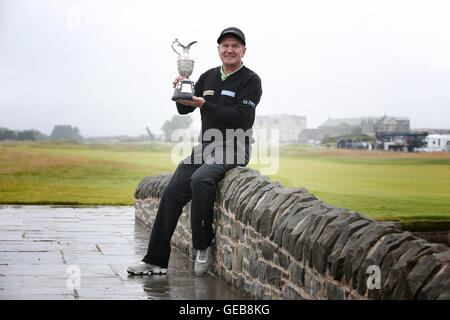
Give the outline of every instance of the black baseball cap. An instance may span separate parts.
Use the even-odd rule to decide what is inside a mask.
[[[233,36],[237,38],[245,45],[246,45],[245,40],[245,36],[243,32],[239,29],[235,27],[231,27],[224,29],[221,33],[218,39],[217,38],[217,42],[219,45],[223,37],[228,35]]]

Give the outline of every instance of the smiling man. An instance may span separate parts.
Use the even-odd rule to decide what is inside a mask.
[[[242,60],[246,51],[246,43],[244,33],[237,28],[231,27],[222,31],[218,39],[218,53],[223,65],[211,69],[202,74],[195,85],[195,95],[192,100],[177,100],[176,104],[179,114],[187,114],[199,108],[201,115],[202,128],[199,144],[194,147],[191,156],[181,161],[162,195],[150,238],[147,254],[139,264],[128,267],[128,273],[136,274],[166,273],[170,254],[170,241],[182,211],[183,206],[191,200],[191,223],[193,248],[197,250],[194,272],[201,277],[207,273],[212,259],[211,244],[214,237],[213,223],[214,215],[214,202],[216,197],[217,185],[224,177],[227,171],[239,165],[246,166],[249,161],[252,141],[251,130],[255,117],[255,110],[262,94],[261,81],[258,75],[243,64]],[[235,135],[229,136],[229,131],[242,133],[240,137]],[[184,77],[180,76],[174,80],[174,86]],[[206,153],[208,149],[213,151]]]

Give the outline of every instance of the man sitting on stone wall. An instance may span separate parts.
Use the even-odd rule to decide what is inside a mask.
[[[244,65],[242,59],[246,51],[245,37],[241,30],[231,27],[222,31],[218,39],[218,52],[223,66],[210,69],[201,75],[195,85],[195,95],[192,100],[177,100],[176,104],[179,114],[187,114],[200,108],[202,127],[199,144],[194,147],[191,156],[180,162],[168,185],[163,192],[151,234],[147,254],[139,264],[128,267],[127,271],[131,274],[166,274],[171,250],[170,241],[184,206],[191,200],[191,223],[193,248],[197,250],[194,272],[201,277],[207,273],[212,259],[211,244],[214,237],[213,223],[214,215],[214,204],[218,184],[224,177],[227,171],[239,165],[246,166],[249,161],[253,139],[251,131],[255,117],[255,109],[260,100],[262,94],[261,81],[258,75]],[[178,76],[174,82],[174,87],[184,76]]]

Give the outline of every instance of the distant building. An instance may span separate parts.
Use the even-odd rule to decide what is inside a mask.
[[[278,129],[279,133],[279,141],[282,143],[294,142],[298,142],[299,136],[302,131],[306,128],[306,117],[294,115],[284,114],[279,115],[261,116],[255,116],[255,121],[253,126],[253,130],[260,130],[264,129],[269,131],[272,129]]]
[[[363,134],[371,135],[375,135],[379,131],[390,131],[388,132],[397,131],[408,131],[410,128],[410,123],[408,118],[404,117],[392,117],[384,116],[382,117],[370,117],[361,119],[361,128]]]
[[[376,131],[376,138],[383,143],[379,146],[386,151],[406,151],[411,152],[415,151],[426,146],[426,142],[425,140],[429,132],[423,131],[415,131],[407,130],[405,131]]]
[[[411,131],[426,131],[430,134],[436,134],[445,135],[449,135],[450,133],[450,129],[445,129],[427,128],[413,128],[415,129],[411,129]]]
[[[357,130],[361,130],[362,120],[364,118],[347,118],[345,119],[329,119],[318,128],[319,133],[322,138],[320,140],[326,137],[336,137],[345,135],[349,135],[353,133]]]
[[[315,143],[319,143],[321,139],[318,138],[318,129],[310,129],[306,128],[304,129],[303,129],[298,138],[298,142],[303,143],[310,143],[314,144]]]
[[[385,115],[380,117],[367,117],[353,118],[333,119],[329,119],[326,121],[316,129],[307,129],[300,135],[299,140],[301,142],[307,142],[311,140],[320,141],[326,138],[330,138],[354,134],[355,133],[360,133],[372,136],[375,136],[376,132],[383,131],[408,131],[410,128],[410,122],[408,118],[404,117],[390,117]]]

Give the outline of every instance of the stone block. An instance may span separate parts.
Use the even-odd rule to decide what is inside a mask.
[[[314,196],[306,192],[295,192],[290,194],[288,198],[284,201],[280,202],[274,211],[275,213],[269,235],[270,239],[273,240],[274,234],[276,227],[280,224],[280,220],[284,220],[287,212],[288,215],[292,207],[299,203],[304,202],[310,201],[317,200]]]
[[[288,285],[286,285],[283,291],[283,299],[288,300],[303,300],[303,298],[300,293],[299,293],[294,289]]]
[[[322,205],[319,201],[316,205],[305,210],[304,209],[304,214],[306,213],[309,217],[308,221],[301,224],[298,228],[301,229],[305,229],[299,235],[296,241],[291,239],[291,243],[295,243],[293,247],[294,252],[291,252],[298,261],[302,261],[304,254],[304,247],[305,243],[310,242],[312,237],[314,237],[314,231],[317,227],[323,215],[331,210],[330,208],[322,206]],[[291,228],[289,222],[283,233],[283,241],[282,246],[289,250],[289,237],[292,237],[291,233],[296,226],[293,222]],[[300,232],[297,231],[293,234],[295,235]]]
[[[148,176],[147,176],[141,180],[138,185],[135,191],[134,196],[135,199],[145,199],[144,190],[145,190],[145,186],[152,181],[152,177]]]
[[[313,206],[315,202],[312,201],[308,202],[297,202],[292,206],[285,212],[283,214],[278,221],[274,231],[272,239],[277,245],[282,246],[283,234],[284,230],[290,221],[291,224],[300,222],[307,214],[302,211],[305,209]]]
[[[254,181],[257,176],[253,173],[245,173],[245,174],[238,175],[236,179],[237,183],[236,184],[231,186],[230,189],[233,188],[235,189],[233,193],[231,193],[230,199],[227,207],[227,199],[225,199],[224,205],[228,210],[236,215],[237,214],[237,210],[240,204],[240,199],[241,195],[245,192]]]
[[[238,238],[239,242],[244,243],[245,241],[245,236],[247,231],[244,226],[245,225],[242,225],[239,221],[238,224]]]
[[[275,183],[270,183],[257,190],[243,210],[241,218],[241,222],[245,224],[250,224],[252,217],[254,213],[253,211],[255,207],[261,199],[263,199],[266,195],[271,189],[276,188],[280,186],[282,186]]]
[[[345,259],[344,266],[344,272],[347,283],[352,283],[354,289],[358,288],[357,287],[358,279],[358,275],[362,261],[372,246],[381,238],[385,235],[393,233],[398,233],[398,228],[392,223],[373,223],[369,229],[365,230],[358,239],[358,240],[352,243],[349,247],[348,253]]]
[[[393,266],[405,252],[415,245],[414,240],[410,241],[405,241],[401,243],[399,247],[394,249],[386,254],[382,261],[380,266],[381,276],[381,288],[382,286],[381,292],[377,291],[369,291],[369,297],[374,298],[381,298],[385,290],[385,286],[384,284],[388,277]]]
[[[224,197],[222,200],[223,207],[231,212],[235,212],[236,202],[239,196],[242,192],[246,184],[251,182],[256,176],[252,173],[243,173],[235,177],[234,181],[232,181],[230,186]]]
[[[321,236],[324,229],[327,225],[340,216],[345,213],[345,209],[339,208],[327,208],[327,210],[332,210],[327,212],[323,209],[323,214],[318,215],[318,222],[314,228],[308,231],[310,235],[307,237],[305,242],[304,242],[302,250],[303,254],[302,260],[305,266],[307,265],[312,266],[312,258],[317,248],[314,247],[318,238]]]
[[[402,243],[409,240],[413,240],[416,238],[409,232],[402,232],[400,233],[388,234],[382,237],[370,250],[361,265],[360,270],[354,280],[357,284],[358,288],[358,294],[364,295],[367,288],[366,284],[367,280],[367,268],[372,265],[380,266],[380,273],[383,259],[387,253],[396,249],[401,246]]]
[[[433,278],[433,276],[442,268],[441,261],[434,255],[427,255],[429,256],[422,257],[411,271],[406,277],[407,283],[413,299],[417,299],[417,296],[420,288],[426,285],[426,281]]]
[[[233,278],[233,286],[236,290],[240,292],[244,292],[245,280],[242,276],[240,276],[236,278]]]
[[[231,252],[227,249],[225,249],[223,253],[223,262],[226,269],[231,270],[232,268],[232,256]]]
[[[287,224],[286,220],[291,216],[297,212],[303,210],[303,209],[312,205],[314,200],[318,200],[314,196],[308,193],[294,193],[289,200],[293,199],[292,200],[281,205],[279,210],[274,218],[269,237],[273,241],[275,237],[275,234],[284,231],[279,229],[283,229]]]
[[[166,186],[170,180],[172,176],[172,174],[162,174],[155,177],[154,177],[156,180],[154,184],[153,185],[153,189],[151,192],[152,197],[157,198],[161,198]]]
[[[229,182],[229,186],[226,192],[227,193],[224,193],[222,198],[221,199],[221,203],[223,207],[223,208],[228,209],[229,203],[230,202],[232,198],[232,194],[238,190],[238,188],[236,187],[240,182],[241,181],[236,178],[239,176],[236,176],[234,180]]]
[[[249,203],[253,197],[257,192],[257,191],[270,184],[271,183],[269,179],[265,177],[258,177],[253,180],[240,195],[238,200],[237,207],[235,214],[237,218],[241,221],[243,221],[242,218],[244,211]]]
[[[343,250],[346,248],[346,244],[349,243],[351,238],[355,233],[360,231],[360,230],[368,227],[371,222],[365,219],[359,218],[348,225],[347,225],[339,236],[338,239],[333,247],[331,254],[327,257],[328,268],[330,275],[336,280],[340,280],[344,272],[344,263],[346,256],[346,252]],[[356,235],[351,241],[355,241]]]
[[[325,228],[321,236],[317,240],[314,245],[312,251],[312,261],[311,265],[317,270],[322,273],[326,273],[327,260],[338,238],[341,234],[342,230],[348,225],[359,218],[347,211],[344,211],[334,220],[329,223]]]
[[[299,287],[303,287],[304,285],[304,280],[305,272],[303,268],[299,265],[296,263],[292,262],[289,267],[290,278],[289,279],[291,282],[299,286]]]
[[[249,270],[248,270],[251,277],[256,278],[258,277],[258,264],[257,255],[255,251],[251,251],[249,255]]]
[[[291,255],[295,255],[296,249],[296,243],[298,239],[308,227],[310,223],[314,216],[308,215],[302,211],[296,215],[294,221],[294,215],[289,221],[295,226],[290,233],[284,233],[284,228],[282,236],[288,234],[289,235],[287,243],[287,250]],[[283,237],[282,237],[280,245],[284,244],[283,243]],[[287,225],[289,223],[286,223],[286,227]]]
[[[255,281],[251,286],[251,295],[254,299],[259,300],[263,300],[266,296],[267,298],[266,289],[257,281]]]
[[[276,252],[274,261],[275,261],[276,264],[280,266],[284,269],[288,269],[290,262],[290,256],[280,252]]]
[[[332,300],[346,300],[346,299],[348,295],[348,290],[332,283],[331,282],[327,282],[326,284],[327,294],[327,299]]]
[[[418,299],[427,300],[437,300],[435,299],[449,300],[450,284],[450,265],[447,263],[442,266],[440,270],[436,274],[436,275],[425,284],[423,288],[420,289],[418,295]]]
[[[239,167],[238,167],[228,171],[227,172],[224,177],[218,184],[218,192],[217,197],[216,199],[218,203],[222,203],[223,199],[231,184],[234,180],[236,176],[240,174],[240,172]]]
[[[269,206],[263,212],[260,220],[257,226],[257,230],[260,231],[263,237],[267,236],[271,237],[274,231],[274,227],[278,221],[278,219],[286,209],[288,207],[294,202],[297,201],[303,202],[304,201],[312,201],[316,198],[312,195],[308,194],[304,186],[299,188],[283,189],[277,189],[278,194],[273,198]]]
[[[258,260],[257,264],[258,272],[258,276],[259,282],[264,283],[268,282],[267,281],[267,271],[269,267],[268,266],[264,261]]]
[[[270,205],[272,201],[276,198],[277,194],[278,196],[280,192],[279,190],[282,188],[272,188],[272,189],[265,193],[264,197],[260,200],[256,206],[254,207],[250,222],[250,224],[256,231],[260,231],[260,220],[264,213]]]
[[[304,289],[307,294],[313,299],[317,299],[323,297],[324,295],[324,291],[323,293],[324,288],[324,284],[319,280],[315,278],[312,274],[305,270],[304,281]]]
[[[240,246],[237,246],[234,250],[233,258],[234,260],[232,264],[233,266],[233,270],[238,272],[242,270],[242,264],[243,256],[245,255],[245,251],[244,247]]]
[[[284,282],[282,278],[282,274],[281,270],[275,267],[270,267],[270,265],[267,269],[266,274],[266,279],[269,284],[279,290],[281,290],[284,284]]]
[[[273,243],[266,240],[264,240],[259,246],[259,247],[261,250],[263,258],[269,261],[272,261],[274,257],[274,254],[277,248]]]
[[[415,266],[420,258],[425,255],[435,253],[439,251],[440,245],[428,243],[424,240],[421,239],[417,240],[412,240],[415,244],[403,254],[397,262],[392,267],[388,278],[383,287],[383,299],[411,299],[414,298],[407,282],[407,276]]]

